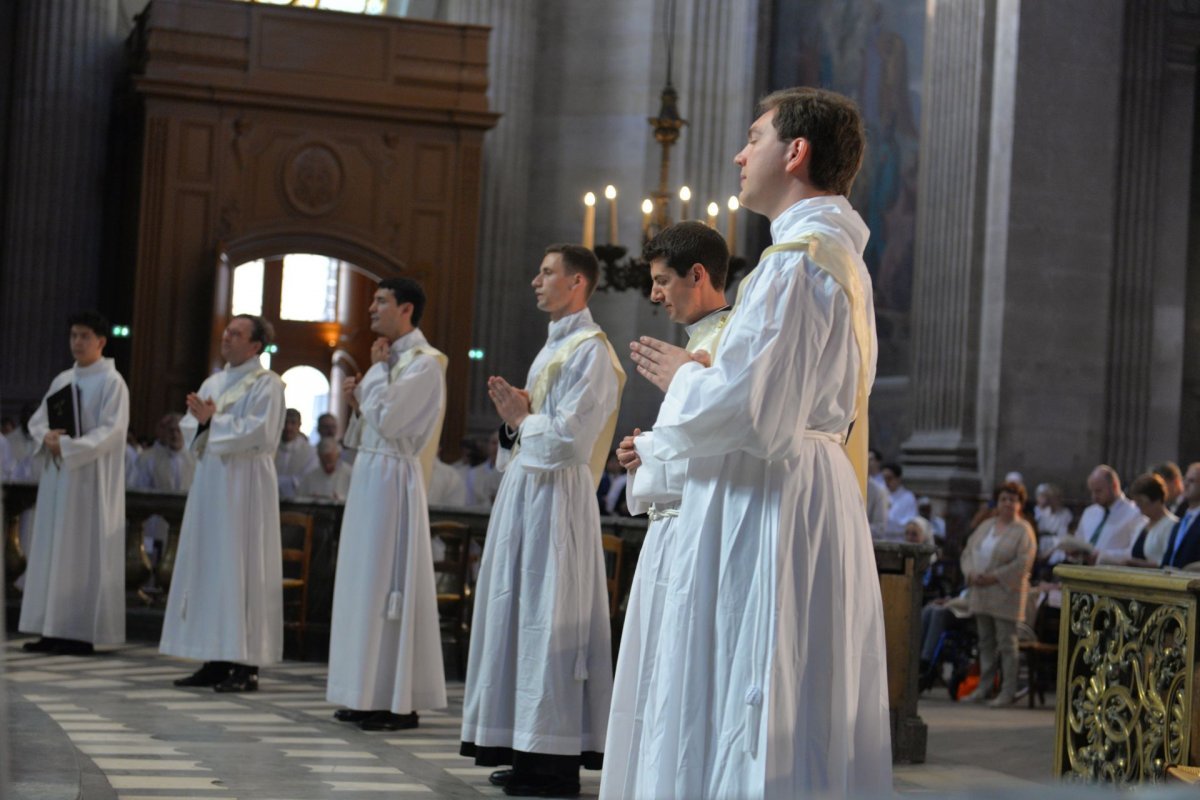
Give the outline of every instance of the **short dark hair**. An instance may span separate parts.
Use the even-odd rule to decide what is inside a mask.
[[[294,417],[298,420],[302,419],[301,413],[298,409],[292,408],[287,408],[285,411],[285,419]]]
[[[85,310],[72,313],[68,319],[68,328],[76,326],[83,326],[92,330],[97,337],[108,337],[111,333],[111,326],[108,320],[99,312],[91,310]]]
[[[998,502],[1000,495],[1006,493],[1011,494],[1017,497],[1019,506],[1023,507],[1027,500],[1027,493],[1025,487],[1021,484],[1014,481],[1010,481],[999,484],[995,488],[993,494],[993,500]]]
[[[1167,461],[1156,465],[1151,470],[1152,473],[1161,477],[1164,481],[1168,481],[1174,483],[1183,481],[1183,474],[1178,465],[1172,461]]]
[[[875,457],[874,458],[882,463],[883,457],[881,451],[877,449],[873,448],[868,448],[868,454]]]
[[[548,246],[543,255],[560,254],[565,271],[569,274],[582,274],[588,287],[587,292],[588,298],[594,292],[599,280],[599,263],[594,253],[589,249],[580,245],[568,244],[556,244]]]
[[[1151,472],[1140,476],[1134,480],[1127,492],[1130,497],[1141,495],[1151,501],[1165,501],[1167,489],[1164,479],[1158,474]]]
[[[903,475],[903,469],[898,463],[892,462],[881,464],[881,470],[890,470],[897,478],[901,478]]]
[[[665,260],[668,267],[681,276],[686,276],[694,264],[699,263],[704,267],[714,288],[722,291],[725,287],[730,255],[726,241],[717,231],[703,223],[695,221],[684,221],[665,228],[644,245],[642,257],[648,264],[657,260]]]
[[[865,129],[858,107],[852,100],[838,93],[809,87],[796,87],[773,92],[759,102],[759,116],[775,109],[774,124],[778,137],[785,142],[800,138],[806,139],[812,145],[808,166],[808,180],[815,188],[848,196],[863,162],[866,143]]]
[[[260,344],[259,354],[264,353],[274,340],[274,330],[272,324],[265,319],[259,316],[248,314],[238,314],[231,319],[243,319],[247,320],[251,323],[252,329],[250,340]]]
[[[420,323],[426,303],[426,295],[421,285],[415,280],[404,277],[392,277],[381,280],[377,288],[391,290],[398,304],[411,303],[413,307],[411,318],[411,323],[415,326]]]

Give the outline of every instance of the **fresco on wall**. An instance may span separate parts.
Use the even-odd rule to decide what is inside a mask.
[[[919,118],[925,12],[924,0],[792,0],[775,5],[769,79],[769,89],[801,85],[817,86],[847,94],[861,106],[869,142],[864,165],[850,198],[872,231],[865,258],[873,279],[879,340],[879,376],[909,374],[910,313],[915,229]]]

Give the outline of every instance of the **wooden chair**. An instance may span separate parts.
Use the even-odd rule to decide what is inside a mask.
[[[1035,638],[1031,640],[1018,642],[1018,652],[1025,657],[1029,683],[1028,690],[1028,708],[1035,708],[1035,694],[1039,703],[1045,706],[1045,693],[1048,688],[1053,690],[1056,678],[1057,666],[1060,609],[1052,607],[1046,602],[1046,594],[1042,593],[1038,600],[1032,626]]]
[[[611,534],[603,534],[602,537],[607,585],[610,603],[610,618],[615,618],[619,608],[620,596],[622,561],[624,542],[619,536]]]
[[[469,610],[472,592],[469,579],[471,559],[471,538],[469,526],[463,523],[454,521],[438,521],[431,524],[431,536],[440,540],[444,548],[442,559],[433,561],[437,590],[437,599],[441,629],[444,634],[448,634],[454,646],[460,678],[465,678],[467,649],[470,633]]]
[[[280,517],[282,541],[289,544],[289,534],[301,533],[298,538],[302,541],[302,547],[282,547],[282,557],[285,572],[283,580],[285,629],[296,630],[299,649],[302,655],[304,651],[304,638],[307,626],[308,592],[313,539],[314,519],[312,515],[299,512],[282,512]],[[288,607],[299,609],[295,619],[288,620]],[[289,565],[298,564],[298,569],[291,569],[298,575],[288,575]],[[289,593],[293,595],[292,599],[287,598]]]

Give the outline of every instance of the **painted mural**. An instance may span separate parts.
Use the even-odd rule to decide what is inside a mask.
[[[865,258],[873,279],[879,340],[879,375],[908,375],[912,283],[915,228],[921,78],[926,4],[918,0],[780,0],[775,6],[769,79],[770,89],[799,85],[817,86],[847,94],[861,106],[867,130],[868,144],[865,162],[850,199],[872,230]]]

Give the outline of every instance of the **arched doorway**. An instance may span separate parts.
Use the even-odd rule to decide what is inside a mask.
[[[229,316],[246,313],[262,316],[274,325],[275,341],[263,358],[264,365],[283,376],[288,407],[301,411],[301,429],[306,435],[314,428],[317,416],[328,411],[337,417],[343,432],[348,419],[340,389],[343,378],[361,371],[369,362],[370,343],[375,339],[369,328],[368,310],[378,277],[352,263],[333,256],[316,253],[289,253],[248,260],[230,268],[229,292],[218,299],[213,334],[222,329]],[[219,361],[219,338],[214,336],[211,357],[215,368]]]

